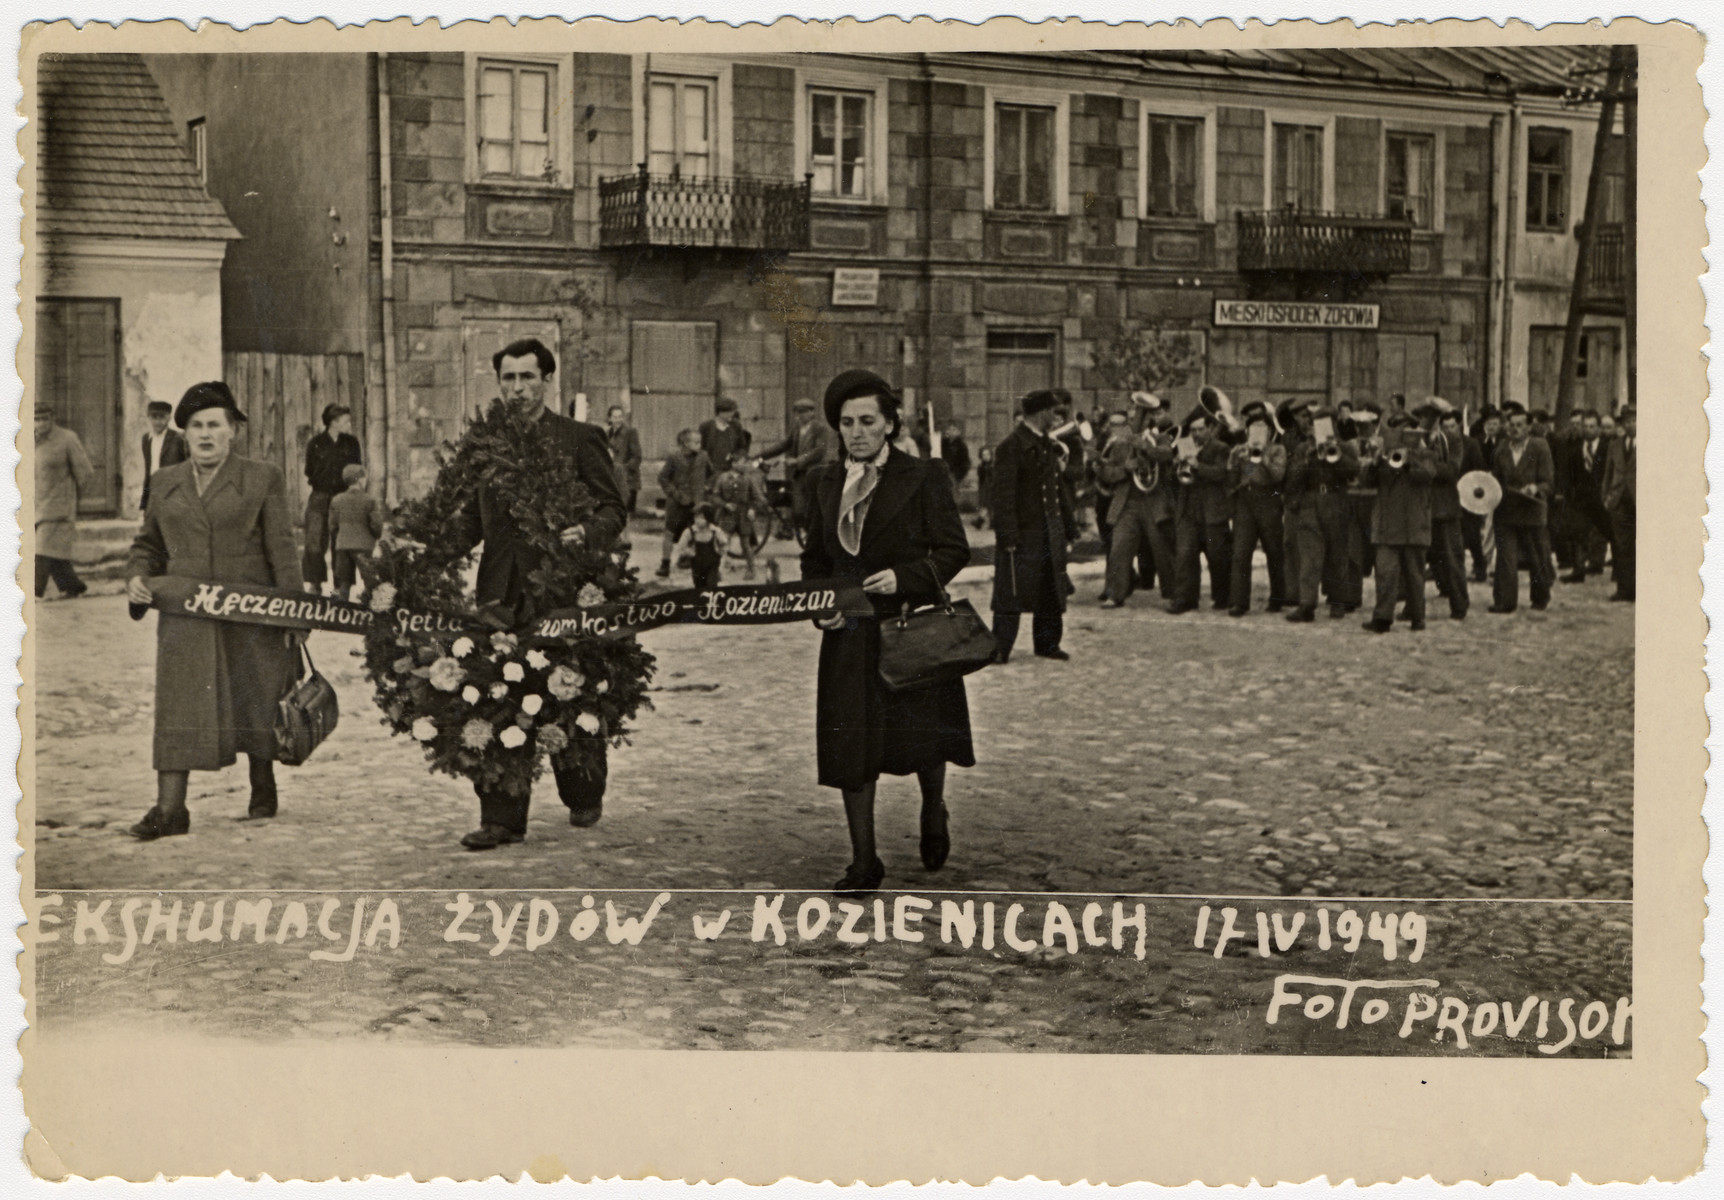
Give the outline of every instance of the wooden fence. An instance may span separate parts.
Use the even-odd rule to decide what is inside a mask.
[[[311,437],[322,430],[321,413],[332,402],[352,409],[354,433],[364,444],[366,406],[364,361],[360,353],[311,356],[239,351],[223,355],[224,377],[248,419],[236,443],[236,452],[279,466],[286,479],[290,507],[296,522],[302,518],[307,489],[304,473],[304,448]]]

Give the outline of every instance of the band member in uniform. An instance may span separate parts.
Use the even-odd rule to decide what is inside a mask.
[[[1375,548],[1376,599],[1372,616],[1362,627],[1379,635],[1392,629],[1397,601],[1403,598],[1413,632],[1425,630],[1425,560],[1430,547],[1433,480],[1436,475],[1436,460],[1410,415],[1396,411],[1388,417],[1385,437],[1362,458],[1361,476],[1377,489],[1372,531]]]
[[[1107,562],[1107,580],[1101,603],[1103,608],[1119,608],[1132,590],[1132,568],[1143,547],[1148,546],[1161,574],[1163,597],[1172,600],[1172,578],[1166,566],[1173,561],[1174,486],[1171,480],[1175,456],[1172,439],[1163,437],[1155,426],[1165,404],[1153,393],[1133,393],[1133,418],[1131,430],[1111,436],[1096,470],[1099,484],[1111,490],[1112,500],[1107,519],[1112,531]]]
[[[1283,480],[1283,557],[1288,603],[1294,603],[1299,578],[1297,524],[1294,518],[1294,497]],[[1276,421],[1281,431],[1279,440],[1288,452],[1288,462],[1291,467],[1294,450],[1301,441],[1308,439],[1309,420],[1301,421],[1297,414],[1299,408],[1310,405],[1310,401],[1287,397],[1275,407]]]
[[[1344,602],[1350,612],[1363,605],[1363,579],[1373,572],[1375,553],[1372,533],[1377,492],[1376,485],[1361,473],[1348,487],[1348,519]],[[1337,430],[1358,442],[1362,462],[1381,446],[1379,424],[1383,407],[1372,401],[1363,401],[1350,415],[1345,424],[1337,419]]]
[[[1450,411],[1439,418],[1438,424],[1445,436],[1462,447],[1461,476],[1470,472],[1487,470],[1488,466],[1478,442],[1464,431],[1463,415],[1458,411]],[[1483,538],[1484,517],[1463,509],[1460,515],[1460,527],[1464,548],[1471,557],[1472,569],[1468,582],[1484,582],[1487,577]]]
[[[1284,547],[1282,487],[1287,467],[1287,449],[1275,441],[1275,428],[1266,404],[1255,402],[1242,409],[1246,441],[1230,450],[1228,488],[1233,497],[1234,511],[1229,612],[1234,618],[1246,615],[1250,609],[1252,556],[1258,543],[1264,547],[1269,580],[1268,612],[1281,612],[1286,596],[1283,551]]]
[[[1528,415],[1524,407],[1512,403],[1504,406],[1508,429],[1506,439],[1497,447],[1493,470],[1502,486],[1503,498],[1495,513],[1497,562],[1492,613],[1513,613],[1517,607],[1519,562],[1529,561],[1531,602],[1533,610],[1544,610],[1548,605],[1554,573],[1547,527],[1548,513],[1547,502],[1554,482],[1554,467],[1549,446],[1543,439],[1531,436]]]
[[[1313,622],[1321,588],[1331,596],[1330,618],[1338,619],[1345,615],[1345,605],[1335,598],[1343,593],[1347,534],[1347,486],[1360,469],[1357,443],[1331,435],[1320,440],[1316,436],[1316,419],[1333,418],[1331,413],[1301,401],[1293,410],[1301,434],[1290,454],[1285,486],[1290,516],[1295,525],[1298,548],[1297,607],[1286,618],[1293,622]]]
[[[1601,488],[1603,501],[1610,515],[1613,535],[1613,555],[1616,589],[1611,597],[1613,601],[1633,602],[1636,594],[1636,410],[1627,406],[1620,415],[1621,435],[1610,440],[1605,472]]]
[[[1071,656],[1059,646],[1063,636],[1063,614],[1070,585],[1066,570],[1067,550],[1078,534],[1069,489],[1063,481],[1064,460],[1049,433],[1057,419],[1058,398],[1051,390],[1030,392],[1022,401],[1023,419],[995,451],[993,498],[996,556],[992,601],[997,661],[1007,663],[1018,633],[1021,613],[1032,612],[1032,646],[1036,656],[1064,661]]]
[[[1448,600],[1451,620],[1465,620],[1470,606],[1457,481],[1465,471],[1466,448],[1459,438],[1442,428],[1444,419],[1455,414],[1454,406],[1441,397],[1431,396],[1415,407],[1412,414],[1421,422],[1425,446],[1430,451],[1433,473],[1430,489],[1430,556],[1434,575],[1440,591]]]
[[[1118,442],[1128,442],[1135,436],[1131,426],[1131,419],[1126,412],[1117,410],[1106,414],[1101,433],[1101,443],[1094,449],[1091,471],[1094,482],[1094,513],[1104,553],[1110,550],[1113,525],[1110,514],[1116,487],[1102,479],[1102,465],[1109,447]]]

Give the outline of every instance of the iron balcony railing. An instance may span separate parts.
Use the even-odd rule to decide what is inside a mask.
[[[647,247],[798,251],[808,249],[811,177],[799,182],[737,177],[682,177],[650,174],[644,166],[637,173],[600,180],[600,246],[607,248]]]
[[[1285,209],[1269,211],[1242,211],[1238,213],[1238,269],[1243,272],[1284,272],[1374,276],[1406,273],[1411,263],[1412,225],[1406,220]]]
[[[1589,296],[1601,299],[1620,299],[1625,296],[1627,280],[1624,228],[1621,223],[1601,224],[1591,232],[1585,276],[1585,291]]]

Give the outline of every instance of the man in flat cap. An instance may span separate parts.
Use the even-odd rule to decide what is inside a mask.
[[[76,598],[88,590],[71,563],[77,536],[76,521],[80,494],[94,479],[93,467],[79,438],[72,430],[56,425],[52,404],[39,400],[35,406],[35,462],[34,525],[36,538],[34,595],[42,599],[51,578],[63,599]]]
[[[304,472],[309,488],[304,515],[304,547],[301,572],[306,590],[319,594],[328,578],[329,512],[331,500],[347,488],[343,478],[346,465],[362,464],[362,449],[352,430],[351,410],[333,402],[322,411],[323,431],[308,440],[305,450]]]
[[[188,453],[185,438],[171,426],[172,405],[164,401],[151,400],[145,408],[149,429],[142,437],[142,448],[144,465],[144,480],[140,503],[140,509],[148,509],[151,477],[160,469],[185,460]]]
[[[818,469],[839,459],[839,442],[835,430],[818,417],[815,401],[805,397],[795,401],[792,407],[794,427],[784,439],[763,449],[760,456],[764,460],[785,455],[794,522],[799,529],[805,529],[813,499],[812,482]]]
[[[1022,612],[1033,613],[1032,644],[1036,656],[1063,661],[1071,657],[1060,646],[1069,580],[1066,573],[1067,548],[1078,536],[1071,494],[1063,479],[1064,459],[1049,434],[1057,419],[1058,396],[1050,390],[1032,391],[1022,402],[1023,419],[996,450],[993,496],[996,559],[992,600],[997,661],[1007,663],[1018,633]]]
[[[1314,409],[1305,401],[1293,409],[1301,435],[1290,452],[1285,487],[1288,521],[1292,524],[1297,542],[1297,577],[1288,585],[1295,590],[1297,606],[1286,618],[1295,622],[1313,622],[1321,588],[1329,598],[1331,619],[1338,619],[1346,614],[1345,579],[1349,505],[1347,489],[1361,466],[1356,441],[1336,437],[1331,409]],[[1327,437],[1318,437],[1318,420],[1330,422]]]

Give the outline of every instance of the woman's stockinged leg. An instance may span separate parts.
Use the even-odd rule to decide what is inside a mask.
[[[920,853],[924,866],[929,870],[937,870],[944,864],[951,850],[946,808],[943,801],[947,764],[941,762],[918,772],[918,781],[921,789],[922,803],[920,818]]]
[[[265,755],[248,755],[250,788],[250,797],[248,816],[255,818],[273,817],[277,810],[277,791],[273,771],[273,760]]]
[[[852,850],[852,867],[866,867],[877,858],[874,818],[876,783],[870,782],[859,789],[841,791]]]
[[[158,771],[157,805],[165,816],[172,817],[187,811],[187,799],[189,771]]]

